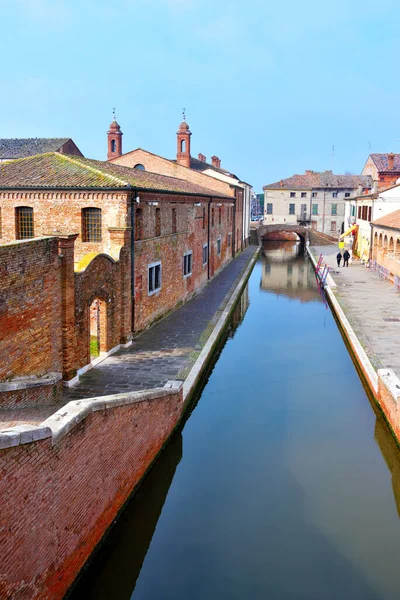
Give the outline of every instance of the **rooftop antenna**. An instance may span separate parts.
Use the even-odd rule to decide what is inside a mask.
[[[182,111],[182,115],[184,123],[186,120],[186,114],[185,110],[187,109],[183,108]]]
[[[113,118],[114,122],[116,119],[116,115],[115,111],[116,111],[115,107],[113,107]]]

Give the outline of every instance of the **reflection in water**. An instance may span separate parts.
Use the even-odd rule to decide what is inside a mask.
[[[375,439],[381,451],[391,475],[393,492],[398,514],[400,518],[400,450],[381,414],[377,414],[375,429]]]
[[[236,331],[242,322],[250,304],[248,284],[247,284],[243,291],[242,295],[238,302],[232,315],[229,333],[229,337],[233,338]]]
[[[303,253],[303,245],[299,242],[277,241],[263,243],[262,253],[263,257],[263,267],[260,288],[265,291],[272,291],[279,295],[284,295],[292,298],[296,298],[303,302],[321,302],[321,296],[316,285],[314,272],[311,265],[304,260]]]
[[[182,457],[182,433],[175,433],[135,495],[132,498],[101,547],[93,562],[89,566],[76,587],[68,597],[71,600],[79,600],[83,598],[87,600],[108,600],[113,599],[128,600],[134,591],[139,574],[153,535],[178,464]]]

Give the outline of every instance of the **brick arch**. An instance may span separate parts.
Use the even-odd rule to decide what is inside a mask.
[[[104,254],[96,255],[83,271],[75,272],[75,321],[77,365],[78,369],[90,363],[90,308],[95,300],[100,300],[104,312],[102,321],[106,330],[102,332],[102,352],[107,352],[121,343],[122,322],[124,309],[123,304],[123,261],[115,261],[111,256]]]
[[[309,230],[307,227],[299,225],[275,224],[273,225],[260,225],[257,230],[257,235],[259,244],[261,245],[263,239],[271,233],[278,232],[292,232],[297,234],[301,238],[304,244],[309,238]]]

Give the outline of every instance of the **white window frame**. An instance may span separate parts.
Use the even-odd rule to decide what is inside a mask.
[[[202,258],[203,264],[202,262],[203,267],[207,265],[208,263],[208,244],[206,243],[204,244],[203,245],[203,251]],[[206,260],[204,263],[204,250],[206,250]]]
[[[161,261],[158,261],[148,264],[148,296],[150,296],[160,291],[162,286],[162,266]],[[154,289],[150,291],[150,275],[151,269],[155,268],[153,272],[154,274],[154,278],[153,285],[155,285],[155,269],[156,266],[160,266],[159,287]]]
[[[221,239],[220,235],[217,239],[217,255],[220,256],[221,254]]]
[[[192,275],[193,265],[193,253],[190,249],[190,251],[186,251],[183,256],[183,277],[186,278]],[[186,264],[188,262],[185,258],[190,256],[191,257],[190,260],[190,272],[189,270],[186,274],[185,272]]]

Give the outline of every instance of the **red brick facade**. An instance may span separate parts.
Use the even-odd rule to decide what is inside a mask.
[[[58,240],[54,239],[32,240],[0,246],[0,357],[0,382],[23,376],[42,376],[49,372],[62,372],[62,348],[61,335],[62,319],[60,299],[61,279],[61,262],[58,251]]]
[[[92,412],[71,431],[53,445],[51,437],[30,443],[26,443],[0,450],[0,492],[2,503],[0,518],[0,552],[2,557],[0,579],[0,597],[51,600],[61,599],[117,514],[165,443],[177,424],[182,411],[182,389],[175,392],[160,390],[145,394],[149,399],[137,400],[122,406],[104,408]]]

